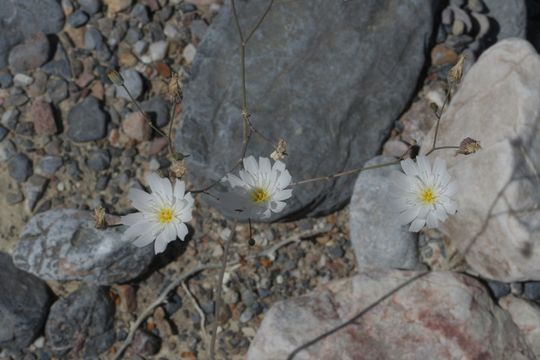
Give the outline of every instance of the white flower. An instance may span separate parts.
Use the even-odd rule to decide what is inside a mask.
[[[152,172],[146,179],[152,192],[150,194],[144,191],[132,188],[128,195],[134,207],[141,212],[126,215],[121,217],[121,223],[130,226],[123,235],[126,239],[132,241],[135,246],[144,247],[155,240],[154,249],[156,254],[164,251],[168,243],[179,237],[183,241],[188,232],[188,227],[184,224],[192,219],[193,198],[190,193],[185,193],[185,183],[177,179],[173,187],[169,179],[160,177]]]
[[[281,212],[284,208],[286,204],[284,200],[289,199],[292,195],[292,189],[286,189],[289,185],[291,181],[291,176],[284,163],[276,160],[272,167],[270,159],[261,156],[258,163],[252,155],[243,159],[244,170],[239,170],[239,177],[229,173],[225,179],[233,188],[233,196],[224,196],[225,201],[233,201],[235,209],[248,212],[248,216],[255,217],[269,218],[272,212],[277,213]]]
[[[401,172],[396,172],[395,184],[397,185],[396,204],[397,209],[400,213],[397,220],[401,225],[411,223],[409,231],[414,232],[418,232],[425,226],[432,228],[438,227],[439,223],[445,221],[449,215],[455,214],[457,210],[456,203],[450,198],[456,193],[456,186],[455,182],[451,182],[450,176],[447,171],[445,161],[439,158],[435,159],[432,169],[428,159],[424,156],[416,156],[416,163],[410,159],[401,161],[401,166],[405,174]]]

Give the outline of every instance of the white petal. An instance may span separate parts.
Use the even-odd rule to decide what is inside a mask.
[[[453,196],[457,191],[457,184],[455,181],[451,181],[446,187],[445,191],[445,195],[449,197]]]
[[[254,187],[258,186],[257,182],[257,178],[249,173],[249,172],[243,170],[239,170],[239,175],[243,183],[242,187],[247,188]]]
[[[439,157],[438,157],[434,160],[433,169],[433,174],[437,176],[442,176],[446,174],[447,172],[446,168],[446,164],[445,160]]]
[[[126,225],[133,225],[145,221],[145,217],[142,213],[138,212],[138,213],[127,214],[127,215],[121,217],[120,223]]]
[[[416,182],[415,178],[407,175],[399,171],[393,171],[391,177],[392,181],[394,185],[398,188],[402,190],[408,191],[412,189],[416,183]]]
[[[277,160],[274,164],[272,168],[272,171],[276,171],[283,172],[285,170],[286,166],[282,161]]]
[[[449,200],[446,202],[442,203],[442,204],[446,210],[446,212],[450,215],[452,215],[456,213],[457,211],[457,205],[454,201],[450,200]]]
[[[414,220],[417,216],[420,210],[420,209],[416,207],[412,207],[403,212],[397,217],[396,222],[402,225],[406,224]]]
[[[402,168],[406,175],[410,176],[414,176],[418,175],[418,170],[417,166],[413,160],[411,159],[407,159],[400,162]]]
[[[417,232],[421,230],[423,228],[425,224],[425,220],[420,218],[418,218],[413,221],[410,226],[409,229],[410,232]]]
[[[183,199],[185,194],[185,182],[178,179],[175,180],[174,191],[174,196],[176,199],[177,200]]]
[[[438,204],[436,205],[435,206],[435,212],[436,216],[439,221],[444,222],[447,218],[446,211],[444,207],[442,205]]]
[[[162,200],[167,201],[172,201],[173,199],[172,185],[169,179],[160,177],[154,173],[150,173],[147,177],[147,181],[151,189],[153,194],[156,194],[160,196]]]
[[[281,201],[289,199],[292,195],[292,189],[287,189],[285,190],[281,190],[276,192],[272,198],[277,201]]]
[[[187,226],[183,223],[177,222],[175,225],[178,238],[179,238],[182,240],[184,240],[189,231],[188,230]]]
[[[134,245],[138,247],[142,247],[146,246],[154,241],[156,237],[158,228],[157,226],[149,226],[146,230],[145,232],[141,233],[140,237],[133,242],[133,246]]]
[[[141,211],[148,212],[153,212],[152,208],[155,202],[154,198],[149,194],[139,189],[134,188],[130,188],[128,193],[128,197],[135,208]]]
[[[277,185],[279,189],[283,189],[287,187],[290,183],[292,178],[288,170],[283,170],[283,171],[280,175],[277,180]]]
[[[434,228],[438,227],[439,223],[439,222],[437,219],[437,217],[434,211],[433,211],[428,214],[426,221],[428,228]]]
[[[416,157],[416,160],[420,176],[424,175],[429,176],[431,175],[431,167],[429,161],[426,156],[420,155]]]
[[[238,177],[237,176],[232,174],[228,174],[226,180],[230,183],[231,187],[244,187],[245,185],[244,181],[243,181]]]
[[[154,245],[154,249],[156,254],[163,252],[166,248],[168,243],[176,239],[176,229],[174,225],[170,224],[166,226],[163,230],[158,236],[155,241]]]
[[[253,156],[249,156],[249,157],[243,159],[244,169],[252,175],[256,175],[259,171],[259,168],[256,160]]]
[[[272,169],[270,159],[263,157],[259,157],[259,172],[266,176],[269,176],[272,171]]]

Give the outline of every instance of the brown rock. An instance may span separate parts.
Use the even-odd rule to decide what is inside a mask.
[[[432,49],[431,54],[431,62],[433,66],[439,66],[443,65],[452,64],[452,65],[456,63],[458,59],[458,54],[453,50],[447,46],[443,43],[444,44],[438,44]]]
[[[132,0],[105,0],[105,4],[107,5],[107,12],[109,16],[117,13],[126,9],[131,6],[132,2]]]
[[[387,360],[398,359],[536,359],[526,341],[508,314],[494,304],[485,287],[471,277],[451,272],[432,272],[426,273],[395,270],[379,270],[330,283],[305,296],[276,303],[267,313],[248,351],[247,360],[287,359],[294,353],[296,359],[383,359]],[[296,349],[306,344],[310,345],[295,353]]]
[[[29,119],[33,122],[35,131],[37,135],[50,135],[55,134],[58,130],[55,120],[53,112],[50,104],[44,101],[35,101],[31,106],[29,112]]]
[[[149,139],[151,134],[151,129],[144,116],[139,112],[135,112],[128,114],[122,123],[122,129],[125,134],[130,138],[134,140],[140,141],[144,141]]]

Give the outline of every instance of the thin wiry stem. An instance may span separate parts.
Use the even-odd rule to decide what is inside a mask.
[[[445,149],[458,149],[461,147],[459,146],[438,146],[440,147],[435,147],[433,148],[424,155],[427,156],[434,152],[435,151]]]
[[[331,180],[338,177],[359,173],[363,171],[368,170],[380,168],[393,165],[399,164],[401,162],[398,160],[390,162],[369,166],[357,168],[341,172],[331,175],[318,177],[299,181],[291,183],[291,186],[294,186],[318,181],[327,180]]]
[[[201,308],[198,301],[192,293],[184,280],[181,284],[182,287],[193,304],[193,305],[199,314],[200,318],[200,325],[204,341],[207,343],[209,342],[208,337],[205,326],[206,318],[204,311]]]
[[[224,251],[222,257],[222,262],[216,291],[215,310],[214,322],[210,347],[210,359],[215,360],[215,346],[217,338],[217,334],[218,326],[220,311],[222,300],[222,290],[224,275],[227,265],[227,260],[229,251],[235,232],[237,222],[235,221],[232,226],[230,235],[225,244]]]
[[[449,90],[446,95],[445,99],[441,108],[440,111],[435,111],[435,114],[437,118],[437,120],[435,128],[435,132],[433,141],[432,148],[429,153],[431,153],[436,146],[436,142],[437,140],[440,122],[442,115],[449,100]]]

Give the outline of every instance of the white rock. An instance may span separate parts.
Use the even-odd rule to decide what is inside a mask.
[[[167,41],[158,41],[153,43],[152,43],[149,48],[150,58],[151,56],[152,61],[158,61],[164,59],[167,53],[168,48],[168,44],[169,45]]]
[[[183,57],[188,64],[190,64],[192,63],[196,53],[196,49],[194,45],[193,44],[189,44],[184,48],[183,53]]]
[[[449,272],[436,272],[426,273],[391,270],[370,272],[330,283],[305,296],[275,303],[266,314],[247,354],[247,360],[262,360],[289,359],[295,350],[311,341],[311,345],[296,353],[293,359],[382,359],[386,360],[409,359],[535,359],[526,341],[508,314],[494,304],[484,286],[468,276]]]
[[[459,145],[464,138],[469,137],[480,141],[483,149],[476,154],[465,156],[455,156],[452,150],[437,151],[436,156],[442,156],[448,161],[450,173],[457,182],[459,190],[456,196],[459,211],[443,225],[442,230],[452,239],[471,267],[483,277],[504,282],[540,280],[540,179],[538,173],[540,166],[540,58],[533,47],[527,42],[519,39],[510,39],[499,42],[484,53],[466,75],[461,86],[441,120],[437,145]],[[434,133],[434,128],[424,141],[423,153],[430,149]]]
[[[509,312],[514,322],[521,331],[537,358],[540,358],[540,305],[523,299],[518,298],[512,295],[509,295],[499,300],[499,303],[501,307]]]
[[[19,73],[18,73],[13,77],[13,81],[15,85],[20,86],[27,86],[32,84],[34,80],[32,77],[25,74]]]

